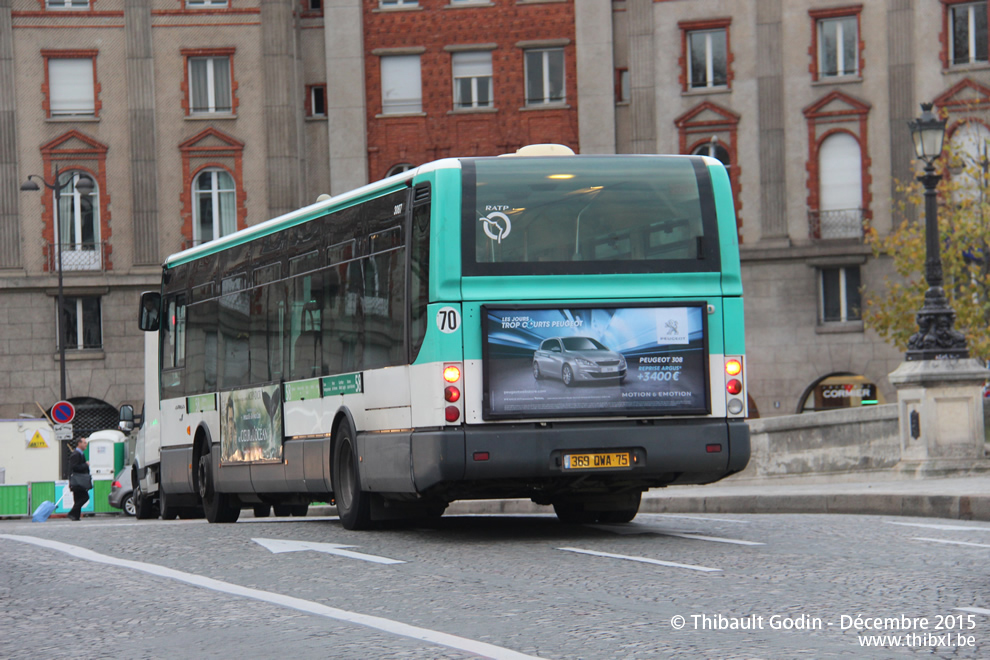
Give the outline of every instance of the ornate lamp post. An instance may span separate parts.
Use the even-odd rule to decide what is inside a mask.
[[[942,152],[945,129],[945,122],[932,113],[932,103],[922,103],[922,117],[909,122],[917,158],[925,162],[924,173],[916,178],[924,185],[925,207],[926,252],[925,273],[928,286],[923,306],[916,316],[919,329],[909,340],[905,357],[907,361],[969,358],[965,335],[954,329],[955,313],[949,305],[944,293],[942,264],[940,256],[940,238],[937,216],[936,186],[942,177],[935,173],[934,162]]]
[[[50,183],[42,177],[37,175],[28,175],[27,179],[20,187],[20,191],[39,191],[40,187],[32,179],[38,180],[47,188],[54,192],[55,209],[54,214],[56,257],[58,281],[57,306],[58,310],[56,327],[60,369],[60,400],[66,400],[65,336],[63,325],[64,307],[63,290],[62,235],[62,228],[60,224],[60,202],[62,189],[67,182],[61,182],[59,178],[59,168],[55,164],[54,171],[54,182]],[[82,195],[86,195],[92,192],[94,185],[92,179],[86,175],[81,175],[76,182],[75,189]]]

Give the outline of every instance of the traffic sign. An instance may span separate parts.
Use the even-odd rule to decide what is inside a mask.
[[[56,441],[64,441],[69,442],[73,439],[74,433],[72,423],[66,424],[55,424],[54,427]]]
[[[72,403],[64,400],[55,403],[51,410],[51,415],[54,422],[60,424],[68,424],[74,419],[75,413],[75,409]]]

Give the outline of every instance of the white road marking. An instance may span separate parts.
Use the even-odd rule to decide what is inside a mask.
[[[750,521],[742,520],[727,519],[712,517],[691,516],[679,514],[639,514],[643,515],[665,517],[676,519],[684,519],[706,521],[722,522],[740,524],[750,524]]]
[[[594,524],[587,526],[623,535],[640,534],[652,534],[677,537],[682,538],[748,546],[758,546],[765,545],[764,543],[702,535],[689,532],[676,532],[641,524],[630,523],[621,525]]]
[[[915,527],[951,531],[977,531],[990,532],[990,527],[965,526],[959,525],[940,524],[928,523],[916,523],[885,521],[888,524],[894,525]]]
[[[963,611],[968,612],[990,616],[990,610],[982,608],[972,607],[961,607],[959,608],[953,608],[957,611]]]
[[[959,541],[940,539],[917,537],[912,540],[926,541],[930,542],[955,545],[984,548],[990,548],[990,544],[983,544]]]
[[[234,584],[153,564],[123,559],[97,553],[86,548],[35,537],[0,534],[0,538],[16,541],[63,552],[77,559],[126,568],[231,595],[257,600],[339,621],[360,625],[384,632],[463,651],[498,660],[531,660],[539,657],[524,654],[494,645],[378,617],[348,611],[293,597]]]
[[[704,572],[721,572],[721,569],[701,566],[677,563],[643,557],[639,557],[608,553],[576,548],[562,547],[557,549],[565,551],[595,556],[633,561],[670,567],[679,568]]]
[[[356,546],[315,542],[257,538],[252,538],[252,540],[276,554],[289,552],[312,551],[341,556],[381,564],[401,564],[406,562],[399,560],[345,550]]]

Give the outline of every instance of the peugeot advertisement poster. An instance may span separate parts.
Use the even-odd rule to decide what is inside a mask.
[[[483,307],[485,326],[483,350],[485,370],[484,419],[504,418],[673,414],[705,414],[709,412],[704,303],[692,303],[670,306],[588,307]]]

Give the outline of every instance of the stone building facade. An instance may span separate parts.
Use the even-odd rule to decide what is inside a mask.
[[[861,325],[855,310],[854,285],[881,282],[888,265],[871,257],[858,230],[863,218],[885,233],[893,224],[894,180],[912,177],[910,137],[906,125],[926,100],[950,112],[950,131],[990,124],[985,21],[970,21],[972,58],[962,62],[961,20],[987,11],[986,1],[904,0],[851,4],[818,0],[73,0],[0,0],[0,418],[46,409],[62,395],[54,315],[61,245],[67,397],[141,405],[143,340],[136,326],[138,294],[157,287],[161,262],[168,254],[409,167],[444,156],[499,154],[533,142],[560,142],[584,153],[707,153],[729,164],[739,217],[747,304],[749,383],[753,410],[768,416],[810,407],[823,379],[845,373],[875,385],[880,397],[894,397],[886,377],[902,356]],[[54,185],[57,167],[63,192],[58,210],[51,190],[21,192],[18,187],[30,173]],[[96,184],[92,194],[74,187],[83,174]]]

